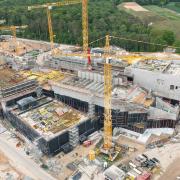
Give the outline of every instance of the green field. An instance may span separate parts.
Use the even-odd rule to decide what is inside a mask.
[[[169,9],[177,12],[178,13],[180,13],[180,2],[170,2],[172,3],[168,3],[165,7]]]
[[[123,10],[136,17],[137,18],[138,18],[145,23],[151,23],[153,28],[160,30],[168,30],[173,31],[176,35],[177,38],[180,39],[180,14],[167,8],[162,8],[158,6],[153,5],[143,6],[146,9],[150,11],[144,12],[139,12],[127,9],[123,7],[123,4],[121,4],[117,7],[121,10]],[[172,5],[171,3],[171,7],[173,7]]]
[[[147,5],[149,6],[145,6],[143,7],[147,9],[151,12],[152,12],[158,16],[160,16],[167,19],[168,20],[175,20],[180,21],[180,15],[176,12],[166,8],[162,8],[158,6],[152,5]]]

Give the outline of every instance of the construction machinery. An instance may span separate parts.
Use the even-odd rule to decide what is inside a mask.
[[[104,148],[105,150],[109,150],[112,146],[112,125],[111,108],[111,101],[112,83],[112,65],[110,63],[110,56],[109,58],[110,50],[110,45],[109,41],[110,41],[109,35],[106,36],[105,54],[105,61],[106,61],[104,65]]]
[[[7,31],[11,31],[12,33],[13,39],[13,43],[15,48],[15,52],[18,53],[19,48],[20,48],[18,44],[17,43],[16,35],[17,29],[25,29],[29,26],[25,25],[19,26],[15,26],[11,25],[13,26],[0,26],[0,30],[5,31],[6,30]]]
[[[89,153],[89,160],[91,161],[95,160],[95,151],[93,150],[92,149]]]
[[[104,55],[105,59],[104,68],[104,142],[102,147],[100,151],[105,154],[109,156],[108,160],[113,161],[114,161],[116,157],[117,157],[121,150],[121,148],[117,145],[112,143],[112,116],[111,111],[112,107],[111,103],[112,87],[112,69],[110,53],[110,36],[106,34],[105,54]]]
[[[83,50],[86,55],[88,51],[88,12],[87,8],[88,0],[64,0],[66,1],[58,2],[48,3],[40,5],[29,6],[27,10],[38,9],[46,8],[47,12],[48,22],[49,36],[50,34],[51,50],[55,49],[54,48],[54,37],[52,23],[51,14],[50,9],[51,11],[52,7],[58,7],[65,6],[69,5],[82,3],[82,25],[83,43]]]

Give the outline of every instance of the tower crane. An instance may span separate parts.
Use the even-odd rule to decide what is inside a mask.
[[[104,148],[105,150],[109,150],[112,146],[112,125],[111,108],[111,102],[112,84],[112,66],[110,63],[110,56],[109,58],[110,50],[110,39],[109,35],[106,35],[105,55],[104,73]]]
[[[18,48],[18,46],[16,37],[16,33],[17,29],[25,29],[29,26],[25,25],[19,26],[15,26],[11,25],[13,26],[0,26],[0,30],[7,30],[12,32],[13,39],[13,43],[15,47],[15,51],[17,54]]]
[[[48,22],[49,36],[50,34],[51,50],[55,49],[54,48],[54,37],[52,23],[51,15],[51,11],[52,7],[59,7],[69,5],[82,3],[82,25],[83,43],[83,50],[86,55],[88,51],[88,12],[87,8],[88,0],[64,0],[66,1],[58,2],[46,3],[46,4],[30,6],[29,5],[28,10],[37,9],[39,9],[46,8],[47,12]]]

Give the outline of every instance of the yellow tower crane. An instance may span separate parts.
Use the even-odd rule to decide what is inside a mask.
[[[12,32],[13,39],[13,43],[15,47],[15,51],[17,54],[18,50],[18,46],[16,37],[16,33],[17,29],[25,29],[29,26],[25,25],[19,26],[15,26],[11,25],[13,26],[0,26],[0,30],[7,30]]]
[[[105,150],[109,150],[112,146],[112,125],[111,108],[111,102],[112,84],[112,66],[110,63],[110,56],[109,58],[110,50],[110,38],[108,34],[106,37],[105,54],[104,74],[104,148]]]
[[[50,3],[48,3],[40,5],[29,6],[27,10],[38,9],[46,8],[47,12],[48,22],[48,26],[50,39],[51,45],[51,50],[55,49],[54,48],[54,37],[52,23],[51,14],[50,9],[51,11],[52,7],[57,7],[69,5],[82,3],[82,21],[83,43],[83,50],[87,55],[88,47],[88,12],[87,8],[88,0],[66,0],[66,1]]]
[[[88,50],[88,41],[89,43],[88,36],[88,0],[82,0],[82,23],[83,39],[83,48],[84,54],[87,54]]]

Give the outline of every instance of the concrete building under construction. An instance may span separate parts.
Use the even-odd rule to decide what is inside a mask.
[[[4,65],[2,69],[0,69],[0,78],[1,76],[0,83],[0,100],[3,111],[6,112],[6,105],[9,103],[21,98],[25,96],[29,96],[31,94],[35,92],[38,86],[38,82],[35,80],[28,80],[19,74],[18,72],[11,69],[5,65]]]
[[[180,97],[180,83],[178,80],[180,76],[180,65],[178,61],[160,61],[154,60],[150,61],[151,60],[147,61],[139,62],[130,66],[125,68],[125,74],[128,76],[133,77],[134,83],[137,84],[146,89],[153,92],[154,95],[158,96],[172,100],[177,101],[177,105],[178,104]]]
[[[13,125],[15,127],[25,136],[30,140],[37,144],[42,152],[48,155],[52,155],[56,154],[61,151],[68,152],[73,148],[77,146],[82,137],[87,136],[100,128],[98,122],[99,122],[97,118],[89,118],[86,114],[76,110],[68,106],[66,106],[62,103],[46,97],[36,98],[30,97],[32,98],[25,98],[7,107],[7,112],[6,114],[8,119]],[[27,105],[31,103],[31,104],[28,108]]]
[[[135,131],[142,132],[147,128],[160,127],[174,127],[178,118],[179,112],[179,108],[161,100],[155,98],[149,94],[149,92],[143,89],[136,85],[131,85],[124,82],[122,78],[117,76],[117,77],[114,76],[113,80],[112,103],[112,118],[114,126],[119,126],[127,128]],[[102,124],[104,119],[104,106],[103,102],[104,84],[103,75],[95,72],[79,71],[77,76],[69,77],[58,83],[58,82],[55,83],[51,82],[52,89],[55,94],[55,98],[73,107],[82,111],[87,112],[92,116],[96,116],[100,117]],[[168,107],[173,111],[166,112]],[[153,113],[155,110],[160,112]],[[166,109],[162,108],[166,105]],[[154,113],[157,116],[153,116]]]
[[[103,128],[104,122],[104,78],[103,67],[104,59],[100,57],[98,58],[92,58],[92,67],[91,71],[87,70],[87,59],[83,57],[58,55],[52,56],[51,52],[42,52],[42,53],[34,55],[27,53],[22,55],[24,61],[18,61],[14,64],[10,62],[6,55],[3,55],[3,62],[1,65],[0,74],[2,78],[0,82],[1,84],[1,114],[5,115],[8,121],[27,138],[37,144],[44,153],[49,155],[53,155],[61,151],[67,152],[92,133]],[[178,92],[178,82],[169,80],[173,84],[169,84],[169,90],[165,90],[165,86],[159,87],[166,79],[152,80],[155,76],[165,78],[174,77],[174,72],[178,77],[178,65],[171,62],[148,61],[140,62],[130,66],[123,61],[111,58],[112,70],[112,123],[113,127],[122,127],[137,132],[142,133],[149,128],[160,128],[165,127],[174,128],[179,118],[179,110],[178,99],[174,98]],[[65,53],[72,53],[79,50],[74,47],[65,46],[63,46]],[[147,74],[152,85],[155,81],[158,85],[147,86],[147,82],[140,74]],[[21,66],[22,63],[30,61],[35,61],[30,65]],[[103,53],[99,49],[95,49],[92,53]],[[23,41],[30,45],[31,41]],[[48,48],[46,42],[44,46],[44,49]],[[120,51],[116,47],[114,51]],[[17,73],[17,69],[23,70]],[[34,48],[30,50],[34,53]],[[14,57],[11,57],[11,62]],[[31,42],[38,44],[37,42]]]

